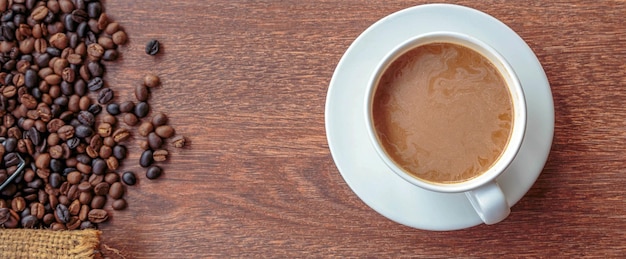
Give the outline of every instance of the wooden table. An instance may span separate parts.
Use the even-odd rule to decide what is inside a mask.
[[[102,225],[104,243],[128,258],[267,257],[395,257],[404,256],[449,257],[533,256],[616,257],[626,253],[626,97],[626,1],[455,1],[491,14],[515,30],[535,52],[547,73],[554,96],[556,124],[552,150],[544,170],[532,188],[512,210],[510,217],[495,226],[482,225],[460,231],[432,232],[409,228],[390,221],[366,206],[347,186],[331,158],[324,129],[325,98],[332,72],[345,50],[360,33],[377,20],[396,11],[430,1],[302,1],[298,0],[232,1],[188,1],[108,0],[105,5],[109,16],[122,25],[130,37],[129,44],[121,48],[123,58],[107,67],[109,85],[116,91],[118,100],[125,100],[145,73],[152,72],[161,76],[164,85],[154,91],[151,100],[153,110],[166,112],[179,133],[187,136],[190,142],[186,148],[173,151],[163,177],[155,181],[147,181],[137,163],[140,148],[131,145],[132,154],[124,167],[141,175],[139,184],[127,189],[128,210],[113,213],[111,222]],[[143,48],[148,39],[158,39],[162,44],[161,53],[155,57],[145,55]]]

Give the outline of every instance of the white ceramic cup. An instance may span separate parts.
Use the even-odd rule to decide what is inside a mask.
[[[475,38],[459,33],[442,31],[419,35],[399,45],[378,63],[374,73],[369,81],[365,103],[365,118],[371,142],[379,155],[389,168],[393,172],[415,186],[431,191],[445,193],[459,193],[464,192],[469,201],[485,224],[494,224],[506,218],[510,212],[510,207],[504,195],[497,182],[497,177],[504,172],[511,163],[519,151],[525,133],[527,116],[526,111],[526,104],[523,91],[518,78],[514,71],[505,59],[494,49],[487,44]],[[417,47],[432,43],[451,43],[467,47],[477,52],[488,59],[497,69],[504,79],[511,97],[513,108],[513,126],[509,140],[499,159],[487,170],[478,176],[463,182],[449,184],[428,182],[420,179],[409,173],[390,158],[380,142],[374,126],[372,111],[373,107],[373,99],[378,86],[379,80],[391,63],[405,53]]]

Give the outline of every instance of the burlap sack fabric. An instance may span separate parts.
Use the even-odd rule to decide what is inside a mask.
[[[92,258],[97,257],[99,247],[101,231],[96,230],[55,231],[43,229],[0,229],[0,258]]]

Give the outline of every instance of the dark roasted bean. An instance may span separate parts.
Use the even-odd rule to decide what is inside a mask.
[[[116,103],[111,103],[107,105],[106,109],[108,113],[112,115],[116,115],[120,114],[120,112],[119,105]]]
[[[158,41],[153,39],[154,40],[151,40],[147,43],[145,48],[145,52],[150,55],[156,55],[159,51],[160,45]]]
[[[96,104],[91,104],[88,109],[88,111],[94,115],[98,115],[102,110],[102,107],[100,105]]]
[[[70,214],[68,208],[64,205],[62,204],[58,204],[56,207],[54,216],[57,221],[61,223],[67,223],[70,219]]]
[[[112,153],[115,158],[121,161],[122,160],[126,158],[127,154],[127,150],[125,146],[123,145],[115,145],[112,150]]]
[[[152,180],[156,179],[160,177],[162,173],[162,169],[158,166],[153,165],[146,170],[146,176],[147,178]]]
[[[149,107],[148,103],[144,102],[140,102],[136,104],[134,110],[134,114],[139,118],[144,118],[149,112]]]
[[[80,111],[78,114],[77,118],[81,124],[88,126],[92,126],[93,125],[95,121],[95,117],[94,114],[88,111]]]
[[[163,142],[161,137],[159,137],[156,133],[152,132],[148,134],[148,143],[151,149],[155,150],[160,148],[161,147]]]
[[[101,77],[95,77],[88,81],[88,83],[87,86],[90,91],[96,91],[102,88],[104,83]]]
[[[103,88],[98,94],[97,101],[98,99],[98,103],[102,104],[106,104],[110,102],[113,98],[114,96],[113,91],[109,88]]]
[[[141,166],[145,168],[149,167],[154,162],[153,157],[153,151],[151,150],[145,150],[140,157],[139,163],[140,165]]]
[[[122,181],[127,185],[131,185],[131,186],[136,184],[136,177],[134,173],[130,171],[127,171],[122,174]]]

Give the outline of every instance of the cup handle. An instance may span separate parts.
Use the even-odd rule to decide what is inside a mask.
[[[510,213],[510,208],[507,202],[504,194],[496,181],[491,182],[486,184],[473,190],[465,192],[466,195],[471,204],[479,216],[485,224],[494,224],[499,222],[506,218]]]

